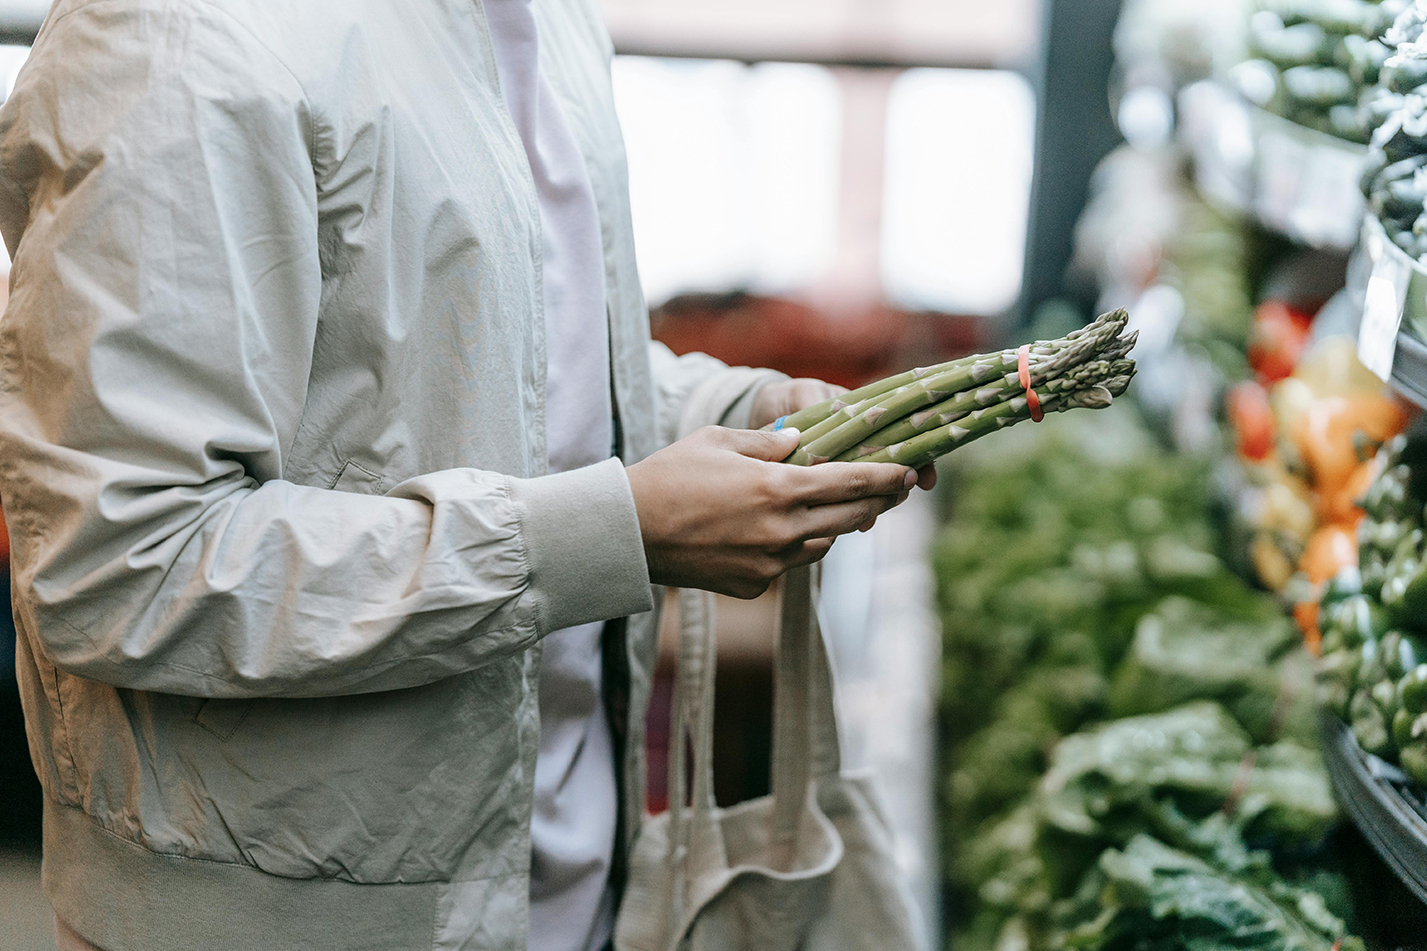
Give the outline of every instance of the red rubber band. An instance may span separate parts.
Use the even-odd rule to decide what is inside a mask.
[[[1030,345],[1026,344],[1019,348],[1017,356],[1019,380],[1026,394],[1027,403],[1032,421],[1039,422],[1044,418],[1039,398],[1030,385],[1029,360],[1029,353]]]

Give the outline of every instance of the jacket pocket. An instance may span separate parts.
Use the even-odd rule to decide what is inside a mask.
[[[248,716],[254,703],[253,699],[239,700],[206,699],[200,705],[193,718],[195,723],[222,741],[226,741],[232,737]]]
[[[350,492],[371,495],[383,495],[389,486],[386,478],[365,468],[349,459],[343,466],[329,487],[338,491]]]

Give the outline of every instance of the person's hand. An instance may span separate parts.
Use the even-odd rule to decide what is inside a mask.
[[[811,378],[799,378],[767,383],[761,387],[755,397],[750,414],[749,429],[760,429],[780,418],[847,392],[846,388]]]
[[[917,477],[913,469],[885,463],[827,463],[809,468],[780,463],[797,447],[798,431],[764,432],[707,427],[627,468],[652,580],[657,584],[705,589],[742,598],[755,598],[788,569],[822,559],[836,536],[871,526],[880,514],[906,498]]]
[[[846,388],[811,378],[799,378],[765,384],[755,397],[750,414],[749,427],[756,430],[774,422],[779,418],[847,392]],[[927,465],[918,471],[918,486],[926,491],[935,487],[937,479],[935,465]]]

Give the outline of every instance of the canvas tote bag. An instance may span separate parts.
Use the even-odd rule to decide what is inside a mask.
[[[893,860],[891,828],[868,776],[842,774],[830,664],[815,612],[816,569],[801,568],[784,576],[774,690],[772,794],[724,810],[715,806],[712,769],[713,687],[716,655],[711,594],[693,590],[680,591],[681,631],[671,729],[668,812],[647,820],[632,850],[630,876],[616,927],[615,951],[920,951],[923,947],[910,894]],[[687,784],[686,739],[693,752],[692,797]]]

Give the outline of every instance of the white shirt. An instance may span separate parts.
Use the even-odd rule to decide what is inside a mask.
[[[604,461],[612,455],[613,429],[602,241],[597,209],[586,165],[553,92],[539,70],[539,40],[530,0],[485,0],[502,92],[524,145],[538,194],[543,242],[543,276],[548,367],[546,427],[550,472],[566,471]],[[618,805],[613,741],[602,703],[601,622],[555,632],[544,639],[540,689],[541,739],[535,774],[529,948],[533,951],[599,951],[610,938],[614,911],[609,883]]]

